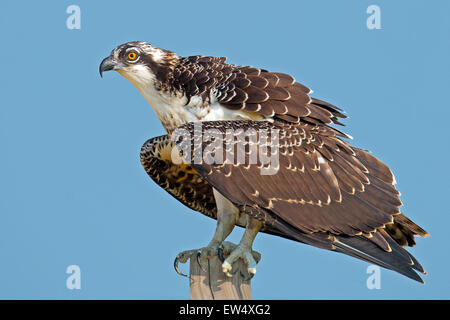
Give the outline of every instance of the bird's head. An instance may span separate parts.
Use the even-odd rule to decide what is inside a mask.
[[[104,71],[114,70],[118,72],[137,87],[141,88],[153,85],[157,82],[162,83],[166,83],[169,79],[174,66],[178,60],[178,56],[173,52],[155,47],[146,42],[136,41],[132,41],[120,45],[113,49],[110,55],[103,60],[100,65],[99,70],[101,77]]]

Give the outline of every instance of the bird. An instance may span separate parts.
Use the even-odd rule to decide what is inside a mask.
[[[159,48],[144,41],[131,41],[117,46],[100,64],[99,71],[102,78],[105,71],[114,70],[131,82],[149,103],[165,129],[166,134],[147,140],[141,148],[140,157],[141,163],[149,177],[175,198],[188,207],[218,221],[211,242],[204,247],[182,251],[175,258],[176,270],[179,261],[184,262],[195,253],[201,259],[218,255],[222,262],[222,271],[229,277],[233,276],[233,263],[240,259],[245,262],[248,274],[252,277],[256,272],[260,254],[253,250],[253,242],[259,231],[300,243],[344,254],[393,271],[419,282],[425,283],[419,273],[427,274],[420,263],[404,248],[415,246],[415,236],[425,237],[430,235],[401,211],[402,204],[394,175],[388,166],[368,151],[351,145],[352,137],[338,129],[347,115],[342,109],[328,102],[312,97],[312,91],[288,74],[250,66],[241,66],[227,63],[226,58],[197,55],[182,57],[171,51]],[[245,229],[240,242],[235,244],[225,241],[236,225]],[[226,250],[229,254],[225,259],[223,254]]]

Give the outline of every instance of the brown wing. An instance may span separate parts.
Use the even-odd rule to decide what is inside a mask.
[[[141,148],[140,157],[141,163],[148,175],[153,181],[179,201],[188,207],[209,217],[217,220],[217,209],[212,188],[206,180],[195,171],[192,167],[185,164],[176,164],[172,162],[171,154],[175,144],[168,135],[164,135],[147,140]],[[298,241],[298,239],[292,237],[268,225],[261,230],[262,232]],[[245,227],[245,225],[237,225],[241,227]]]
[[[141,163],[147,173],[157,184],[182,203],[192,209],[200,212],[212,218],[217,219],[217,210],[212,189],[206,180],[204,179],[191,167],[185,164],[176,165],[172,163],[171,154],[174,144],[169,136],[166,135],[150,139],[142,146],[140,156]]]
[[[339,123],[337,118],[346,118],[339,108],[323,101],[309,97],[310,89],[299,83],[295,82],[294,78],[287,74],[268,71],[250,67],[238,67],[235,80],[229,80],[230,84],[227,87],[226,94],[222,94],[218,99],[225,107],[235,110],[244,110],[250,112],[256,112],[270,118],[278,118],[293,123],[299,123],[301,119],[313,123],[320,123],[324,124]]]
[[[291,123],[298,123],[302,120],[314,124],[329,124],[333,123],[340,124],[339,118],[346,118],[341,109],[326,102],[309,97],[310,89],[299,83],[295,82],[294,78],[284,73],[272,72],[262,69],[250,67],[243,67],[227,64],[224,58],[196,56],[182,58],[174,70],[172,88],[176,90],[182,90],[189,99],[194,96],[202,96],[204,100],[216,98],[224,107],[234,110],[241,110],[257,113],[269,118],[281,119]],[[336,133],[342,135],[338,130],[330,128]]]
[[[398,245],[396,236],[392,235],[398,231],[406,238],[417,234],[426,236],[426,232],[402,215],[399,209],[401,205],[398,192],[394,186],[394,178],[389,168],[380,161],[363,150],[352,147],[340,139],[327,127],[302,122],[296,125],[286,122],[217,121],[198,124],[190,123],[180,127],[189,131],[191,135],[192,151],[187,157],[193,159],[195,147],[194,141],[211,129],[221,132],[225,146],[221,149],[211,147],[215,140],[207,139],[202,142],[203,159],[222,159],[223,163],[192,163],[193,168],[214,187],[242,210],[290,235],[301,237],[300,242],[317,241],[322,243],[321,247],[337,250],[393,269],[417,280],[421,279],[410,268],[423,272],[423,269],[417,261]],[[273,165],[278,169],[275,174],[261,174],[265,164],[257,157],[257,163],[251,163],[254,153],[261,151],[253,145],[264,146],[261,136],[264,132],[269,135],[267,145],[280,161]],[[226,132],[239,132],[243,129],[249,135],[234,135],[231,148]],[[244,159],[238,159],[237,145],[244,145]],[[278,131],[279,142],[270,138],[270,133]],[[234,150],[233,156],[227,158],[226,150]],[[366,250],[366,256],[361,257],[361,250]],[[183,144],[178,144],[178,149],[183,150]],[[408,231],[399,230],[399,224]],[[178,137],[181,141],[186,142],[185,137]],[[221,157],[216,157],[217,153],[222,153]],[[349,252],[356,246],[356,250]]]

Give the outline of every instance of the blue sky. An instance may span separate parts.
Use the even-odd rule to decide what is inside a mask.
[[[184,299],[189,297],[188,281],[173,272],[172,260],[179,251],[204,246],[209,242],[215,227],[215,222],[184,207],[149,179],[139,163],[139,148],[148,138],[163,134],[163,128],[146,101],[131,84],[117,74],[107,73],[102,80],[98,74],[98,64],[118,44],[133,40],[144,40],[182,55],[210,55],[227,56],[230,63],[255,66],[288,73],[314,90],[314,96],[340,106],[347,112],[346,131],[354,137],[353,144],[370,150],[389,165],[396,175],[406,214],[432,234],[430,238],[418,239],[418,246],[410,250],[428,270],[424,286],[387,270],[381,271],[381,290],[369,290],[366,286],[368,264],[349,257],[266,235],[259,235],[253,247],[263,255],[253,282],[253,297],[259,299],[450,299],[449,251],[447,236],[450,219],[447,205],[450,188],[447,166],[449,157],[448,94],[450,71],[450,1],[364,1],[159,1],[4,1],[0,3],[1,62],[0,130],[0,299]],[[69,290],[66,286],[66,267],[77,264],[81,270],[81,290]],[[381,7],[381,30],[368,30],[366,8],[373,3]],[[81,30],[68,30],[66,8],[73,3],[81,8]],[[243,230],[236,230],[229,239],[237,243]]]

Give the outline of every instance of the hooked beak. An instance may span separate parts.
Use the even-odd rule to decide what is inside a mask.
[[[103,59],[99,67],[99,71],[101,78],[104,71],[114,70],[119,68],[123,65],[117,61],[113,56],[108,56],[107,58]]]

